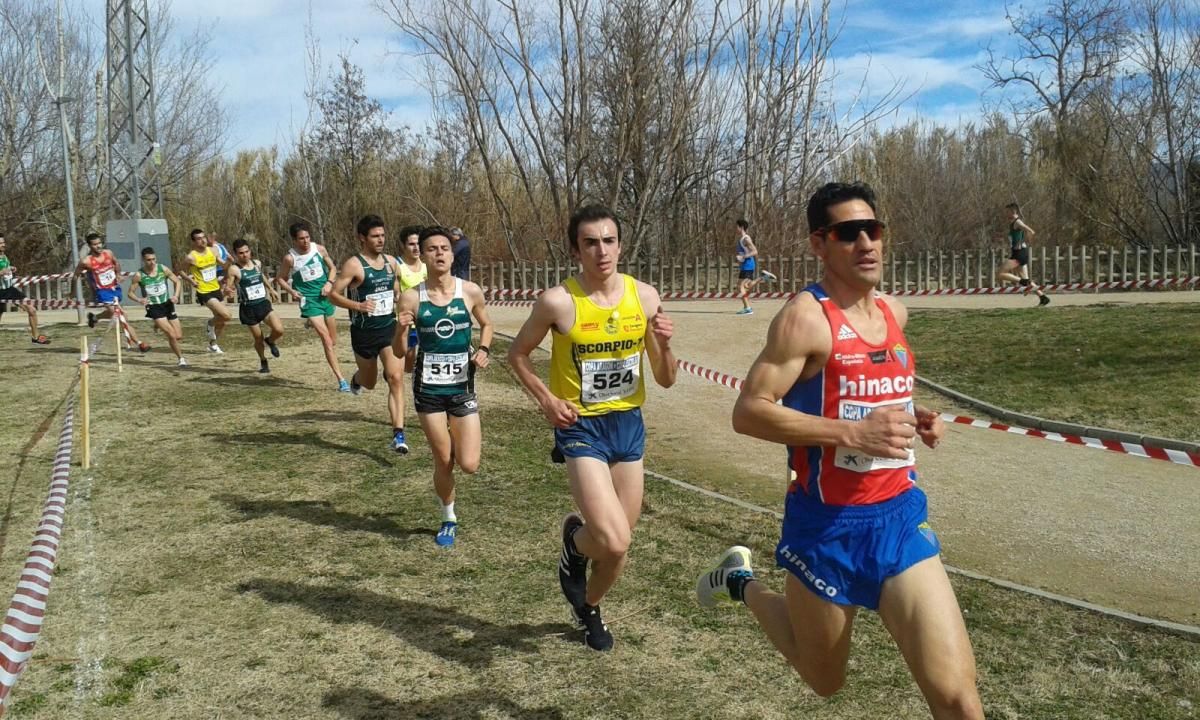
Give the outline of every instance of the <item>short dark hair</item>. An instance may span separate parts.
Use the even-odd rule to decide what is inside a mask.
[[[85,239],[85,243],[89,243],[94,239],[102,239],[102,237],[99,233],[91,232],[86,235]]]
[[[450,230],[442,226],[427,226],[420,231],[419,238],[420,250],[424,251],[427,239],[436,236],[443,236],[449,241],[451,237]]]
[[[419,236],[423,229],[423,226],[419,225],[408,225],[401,228],[400,235],[401,241],[403,244],[410,235],[417,235]]]
[[[1016,211],[1019,216],[1020,212],[1020,208],[1018,203],[1014,202],[1005,206],[1007,210],[1012,210]]]
[[[368,214],[359,219],[356,225],[356,233],[360,236],[367,236],[371,230],[377,227],[386,227],[384,220],[380,216],[372,214]]]
[[[152,246],[142,247],[141,256],[144,257],[151,255],[155,255],[156,253],[155,249]]]
[[[749,222],[745,218],[741,218],[736,221],[736,226],[744,230],[748,230],[750,226]]]
[[[191,240],[194,240],[197,235],[201,235],[206,234],[204,230],[200,228],[193,228],[190,233],[189,236]]]
[[[619,241],[621,234],[621,224],[619,219],[613,211],[606,206],[599,204],[592,204],[578,208],[570,218],[568,226],[568,247],[578,249],[577,236],[579,225],[583,223],[607,219],[612,220],[616,227]]]
[[[816,190],[809,200],[807,207],[807,218],[810,234],[815,233],[828,224],[828,208],[847,201],[857,199],[864,201],[872,210],[876,211],[876,195],[870,186],[863,182],[845,183],[834,182],[825,184]]]
[[[306,221],[299,221],[290,225],[288,231],[290,237],[295,240],[299,232],[304,231],[312,235],[312,226]]]
[[[249,247],[249,243],[245,238],[240,238],[235,240],[232,247],[235,252],[242,247]]]

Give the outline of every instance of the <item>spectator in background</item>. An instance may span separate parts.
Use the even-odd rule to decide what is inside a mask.
[[[455,227],[450,230],[451,235],[453,259],[451,270],[452,276],[466,280],[470,280],[470,241],[459,227]]]

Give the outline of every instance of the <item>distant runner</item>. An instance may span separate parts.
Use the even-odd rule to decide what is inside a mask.
[[[1010,257],[1004,261],[997,275],[1000,280],[1019,283],[1027,294],[1031,288],[1039,298],[1039,306],[1044,306],[1050,303],[1050,299],[1037,284],[1030,281],[1028,267],[1030,255],[1029,242],[1037,234],[1021,219],[1019,204],[1011,203],[1005,207],[1009,225],[1008,237],[1010,244]]]
[[[0,320],[8,306],[4,301],[19,301],[27,299],[25,294],[14,285],[16,270],[12,265],[6,253],[6,241],[4,235],[0,232]],[[45,335],[39,334],[37,310],[32,304],[21,304],[17,306],[27,313],[32,343],[42,345],[47,345],[51,342]]]
[[[89,327],[95,327],[98,320],[113,317],[116,312],[120,312],[119,307],[123,299],[123,294],[120,286],[121,266],[111,251],[103,248],[104,240],[98,233],[89,233],[86,238],[89,251],[76,267],[74,273],[75,278],[87,274],[89,283],[93,289],[96,303],[108,306],[99,314],[88,312],[87,317]],[[128,347],[135,347],[143,353],[149,351],[151,346],[139,340],[131,324],[125,320],[123,311],[118,321],[124,329]]]
[[[744,307],[735,314],[752,314],[753,310],[747,297],[749,292],[754,289],[763,281],[775,281],[777,277],[768,271],[764,270],[756,277],[757,260],[758,251],[748,233],[749,223],[744,219],[737,219],[736,224],[737,231],[736,244],[736,259],[739,264],[739,280],[738,291]]]
[[[326,360],[338,383],[337,391],[349,393],[351,389],[341,370],[336,351],[337,331],[334,306],[327,297],[333,288],[337,273],[336,266],[324,247],[311,240],[311,226],[306,222],[301,221],[290,226],[289,231],[293,246],[282,259],[276,283],[298,297],[301,317],[309,320],[312,328],[320,338]]]
[[[172,351],[176,356],[178,365],[182,367],[189,365],[182,354],[180,344],[183,336],[181,325],[176,312],[176,303],[180,300],[181,282],[171,269],[158,263],[155,251],[152,247],[144,247],[141,252],[143,263],[142,268],[133,275],[130,282],[130,297],[145,307],[147,319],[151,319],[156,327],[165,335]]]

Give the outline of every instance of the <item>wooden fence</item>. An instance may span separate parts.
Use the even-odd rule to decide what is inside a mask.
[[[1031,248],[1030,277],[1038,283],[1049,284],[1178,279],[1197,276],[1199,255],[1197,245],[1117,249],[1070,245]],[[881,288],[884,292],[995,287],[995,271],[1008,255],[998,248],[886,255]],[[619,270],[655,285],[661,291],[734,291],[737,286],[738,265],[734,257],[707,260],[697,257],[619,263]],[[523,290],[553,287],[575,271],[575,266],[560,262],[509,261],[472,264],[471,279],[485,287]],[[796,291],[821,277],[821,262],[807,252],[789,256],[760,256],[758,267],[778,275],[779,283],[759,285],[760,290]],[[37,299],[71,299],[71,284],[64,280],[48,280],[23,287],[28,296]],[[181,299],[185,303],[193,302],[192,287],[184,286]]]

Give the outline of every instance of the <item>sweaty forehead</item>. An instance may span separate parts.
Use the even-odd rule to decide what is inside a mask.
[[[580,223],[577,233],[577,237],[582,240],[591,238],[596,239],[613,238],[617,238],[617,228],[615,223],[610,219],[604,219],[596,220]]]
[[[866,202],[857,198],[855,198],[827,207],[828,224],[832,225],[847,220],[875,219],[875,213]]]

